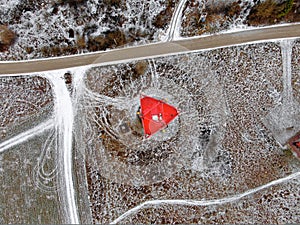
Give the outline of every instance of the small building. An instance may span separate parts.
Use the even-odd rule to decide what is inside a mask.
[[[289,139],[289,141],[287,143],[288,146],[296,157],[299,159],[300,159],[300,130],[296,135]]]
[[[139,117],[141,118],[144,131],[144,135],[147,139],[148,138],[159,131],[167,127],[169,123],[173,120],[178,116],[178,112],[176,108],[172,106],[161,100],[150,97],[149,96],[141,95],[140,100],[140,107]]]

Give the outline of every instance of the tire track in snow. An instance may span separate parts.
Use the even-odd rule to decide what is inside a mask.
[[[255,193],[264,189],[266,189],[270,187],[299,177],[300,175],[300,171],[285,177],[270,182],[266,184],[239,194],[233,195],[231,196],[218,199],[206,200],[188,200],[190,199],[184,200],[177,199],[171,200],[153,200],[147,201],[129,210],[110,223],[111,224],[115,224],[120,222],[124,219],[136,213],[140,210],[146,207],[165,204],[170,205],[174,205],[195,206],[202,206],[219,205],[236,201],[241,199],[247,196]]]
[[[75,199],[75,194],[73,178],[72,171],[72,142],[73,120],[74,119],[73,114],[72,102],[64,80],[62,77],[56,76],[59,73],[49,74],[44,75],[52,84],[53,92],[55,99],[55,114],[56,132],[58,132],[58,157],[59,161],[58,166],[61,167],[62,174],[60,174],[60,178],[61,192],[62,190],[61,196],[62,204],[65,211],[66,219],[65,224],[78,224],[79,222],[78,214]]]
[[[282,57],[283,73],[283,104],[287,104],[293,101],[293,97],[292,78],[292,68],[291,64],[292,60],[292,50],[294,42],[294,40],[281,40],[280,43]]]
[[[179,37],[180,36],[179,34],[181,25],[181,21],[183,9],[187,1],[188,0],[180,0],[180,1],[177,7],[176,8],[174,13],[171,19],[170,26],[168,30],[167,35],[166,41],[171,41]]]
[[[0,153],[4,152],[4,151],[9,149],[14,146],[26,141],[32,138],[41,133],[54,127],[54,121],[55,120],[51,119],[47,121],[42,123],[35,127],[19,134],[12,138],[0,143]]]

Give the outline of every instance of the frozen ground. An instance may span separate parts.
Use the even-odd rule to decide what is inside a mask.
[[[227,1],[193,0],[187,2],[183,11],[182,12],[182,18],[180,26],[180,36],[184,37],[197,36],[205,34],[209,34],[216,33],[226,30],[235,29],[247,29],[247,17],[249,14],[251,9],[254,5],[255,1],[251,0],[234,1],[234,0]]]
[[[17,39],[15,45],[10,48],[8,52],[0,53],[0,60],[10,60],[29,59],[63,55],[76,54],[89,51],[102,50],[126,44],[141,44],[160,40],[162,36],[166,35],[167,25],[170,21],[177,0],[167,1],[149,1],[147,0],[113,1],[117,4],[94,0],[88,0],[81,4],[55,4],[56,1],[34,1],[0,0],[0,24],[8,24],[10,29],[17,33]],[[162,22],[163,26],[159,27],[154,25],[158,15],[168,8],[169,7]],[[108,47],[102,46],[101,41],[104,38],[110,38],[113,43],[108,43]],[[125,35],[126,43],[120,36]]]
[[[16,33],[15,44],[6,51],[0,53],[0,60],[24,60],[77,54],[150,43],[154,42],[169,41],[186,37],[214,34],[231,30],[248,28],[248,17],[252,9],[259,1],[249,0],[231,1],[215,0],[171,0],[165,1],[159,0],[85,0],[81,1],[75,0],[66,1],[56,0],[45,0],[41,1],[33,0],[0,0],[0,22]],[[300,20],[299,13],[299,0],[296,0],[289,16],[260,25],[296,22]]]
[[[56,156],[56,152],[53,151],[55,143],[49,139],[52,135],[53,130],[49,130],[35,137],[31,137],[31,139],[11,148],[5,152],[1,152],[0,159],[0,181],[1,187],[0,200],[1,204],[0,211],[0,224],[7,224],[11,223],[18,224],[33,223],[37,224],[48,223],[62,223],[64,215],[60,213],[60,209],[59,198],[57,190],[56,174],[57,170],[55,163]]]
[[[23,77],[2,77],[2,91],[1,100],[3,108],[1,129],[6,135],[0,142],[0,182],[2,186],[0,215],[1,223],[92,223],[250,223],[300,223],[298,214],[300,162],[281,146],[272,126],[265,123],[265,118],[273,115],[276,108],[285,109],[288,98],[299,103],[299,40],[283,40],[283,41],[245,45],[116,65],[90,68],[80,68]],[[140,91],[162,99],[179,108],[181,114],[167,129],[148,140],[143,139],[142,130],[136,116]],[[14,102],[30,102],[21,107]],[[295,128],[299,125],[294,119]]]
[[[0,182],[2,189],[0,196],[0,223],[198,223],[295,223],[299,223],[299,192],[300,162],[281,145],[299,129],[300,75],[300,39],[231,47],[189,54],[94,68],[79,68],[36,75],[5,77],[0,77]],[[140,44],[156,41],[168,41],[182,37],[226,31],[234,27],[245,28],[243,24],[254,1],[249,0],[240,1],[242,12],[228,20],[218,14],[206,18],[207,6],[219,1],[186,0],[174,1],[123,1],[115,6],[108,7],[96,0],[87,0],[84,7],[55,4],[51,1],[36,1],[0,0],[0,20],[0,24],[6,24],[18,34],[17,43],[8,51],[0,55],[1,60],[29,59],[62,54],[74,54],[95,50],[93,44],[102,42],[103,35],[113,35],[125,33],[129,44]],[[143,139],[141,126],[136,116],[140,92],[160,98],[179,108],[180,116],[164,131],[147,140]],[[192,28],[202,19],[213,22],[205,27]],[[120,45],[118,39],[113,41],[112,48]],[[49,47],[57,51],[49,53]]]
[[[293,136],[300,130],[300,106],[298,102],[294,101],[294,97],[292,85],[292,65],[291,67],[292,59],[292,52],[294,44],[294,40],[285,40],[280,42],[281,50],[283,61],[282,68],[283,66],[283,88],[282,99],[281,104],[277,106],[264,118],[264,122],[267,127],[272,130],[273,134],[278,142],[283,145]]]
[[[33,121],[43,121],[53,109],[53,98],[49,82],[44,78],[37,76],[27,77],[29,76],[17,77],[1,76],[0,81],[0,142],[10,138],[20,132],[33,127]]]
[[[286,96],[293,96],[299,100],[297,89],[287,88],[298,84],[298,76],[293,76],[298,69],[297,56],[300,41],[286,40],[287,41],[254,44],[195,53],[111,66],[91,68],[79,82],[77,94],[78,113],[75,128],[78,134],[76,139],[89,144],[78,149],[85,157],[88,186],[93,222],[100,223],[120,222],[125,223],[249,223],[298,223],[297,206],[299,199],[298,177],[300,163],[279,144],[273,129],[263,122],[278,107],[285,107]],[[139,95],[141,91],[165,100],[178,107],[181,113],[174,126],[150,140],[143,140],[135,113],[138,108]],[[120,128],[125,125],[130,129],[125,132]],[[294,125],[299,126],[298,121],[294,119]],[[289,60],[288,50],[292,56]]]
[[[0,166],[1,175],[0,180],[2,189],[1,196],[1,208],[0,212],[1,223],[78,223],[77,209],[74,199],[75,198],[72,171],[72,128],[73,122],[72,110],[73,110],[67,83],[67,77],[57,71],[51,74],[31,75],[26,76],[2,77],[2,91],[1,100],[3,108],[2,113],[1,127],[3,134],[3,138],[0,144],[1,161]],[[15,104],[15,102],[20,102],[20,104]]]

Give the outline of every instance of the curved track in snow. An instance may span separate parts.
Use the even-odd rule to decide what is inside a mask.
[[[169,41],[174,40],[179,37],[179,33],[180,31],[176,29],[180,29],[181,26],[180,21],[181,23],[182,14],[184,7],[187,1],[188,0],[180,0],[176,8],[171,20],[169,29],[168,29],[167,33],[166,41]]]
[[[17,145],[38,135],[49,129],[53,128],[54,124],[54,120],[51,119],[47,121],[40,124],[33,128],[19,134],[1,143],[0,144],[0,153],[4,152],[4,151],[9,149],[14,146]]]
[[[45,71],[92,65],[104,65],[120,63],[140,59],[146,59],[191,52],[257,42],[262,42],[275,39],[296,38],[300,37],[300,24],[288,25],[262,28],[231,33],[222,34],[204,37],[191,38],[174,41],[107,51],[66,57],[37,60],[13,62],[0,62],[0,75],[37,73]],[[72,102],[64,82],[60,77],[56,77],[49,74],[47,77],[53,84],[53,88],[56,98],[56,119],[55,123],[59,138],[61,165],[63,173],[62,183],[65,194],[62,199],[66,207],[65,211],[69,220],[65,223],[79,223],[75,197],[72,173],[72,140],[73,118]],[[252,189],[240,194],[219,199],[198,201],[194,200],[155,200],[145,202],[129,210],[116,219],[111,223],[117,223],[147,206],[164,204],[193,205],[201,206],[222,204],[235,201],[259,191],[292,179],[300,177],[300,171],[284,178],[279,179],[259,187]],[[54,126],[48,122],[21,134],[5,142],[1,143],[0,148],[0,153],[10,147],[19,143],[36,134]],[[175,24],[179,21],[175,14],[174,19],[174,25],[169,34],[169,38],[174,38]],[[181,13],[179,5],[178,7],[177,17]],[[184,0],[179,1],[184,6]]]
[[[73,121],[74,120],[72,103],[71,98],[66,86],[64,79],[63,79],[50,73],[45,75],[52,84],[52,86],[55,98],[55,128],[57,133],[58,141],[58,160],[59,158],[58,166],[61,173],[59,181],[61,188],[62,193],[60,193],[64,208],[65,217],[66,219],[65,223],[70,224],[78,224],[79,220],[75,198],[75,194],[73,176],[72,171],[73,167],[72,160],[73,162],[72,149],[72,143]]]
[[[129,210],[110,223],[110,224],[114,224],[119,223],[124,219],[136,213],[140,210],[147,207],[152,206],[163,205],[174,205],[195,206],[200,206],[219,205],[236,201],[262,190],[281,183],[286,182],[292,179],[298,178],[300,176],[300,172],[296,172],[296,173],[290,175],[286,177],[275,180],[270,182],[266,184],[239,194],[218,199],[206,200],[188,200],[190,199],[184,200],[177,199],[171,200],[153,200],[147,201]]]

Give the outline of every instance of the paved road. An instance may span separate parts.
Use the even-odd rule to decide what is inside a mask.
[[[183,53],[187,52],[228,46],[233,45],[237,45],[249,42],[274,39],[300,37],[300,24],[293,24],[295,25],[290,25],[275,27],[269,27],[232,33],[221,34],[204,37],[181,40],[177,41],[160,43],[114,50],[104,52],[100,52],[91,54],[79,55],[61,58],[45,60],[31,61],[7,63],[1,62],[0,65],[0,74],[14,74],[38,72],[75,67],[87,65],[98,64],[102,65],[130,61],[136,59],[149,58],[153,58],[161,56]]]

